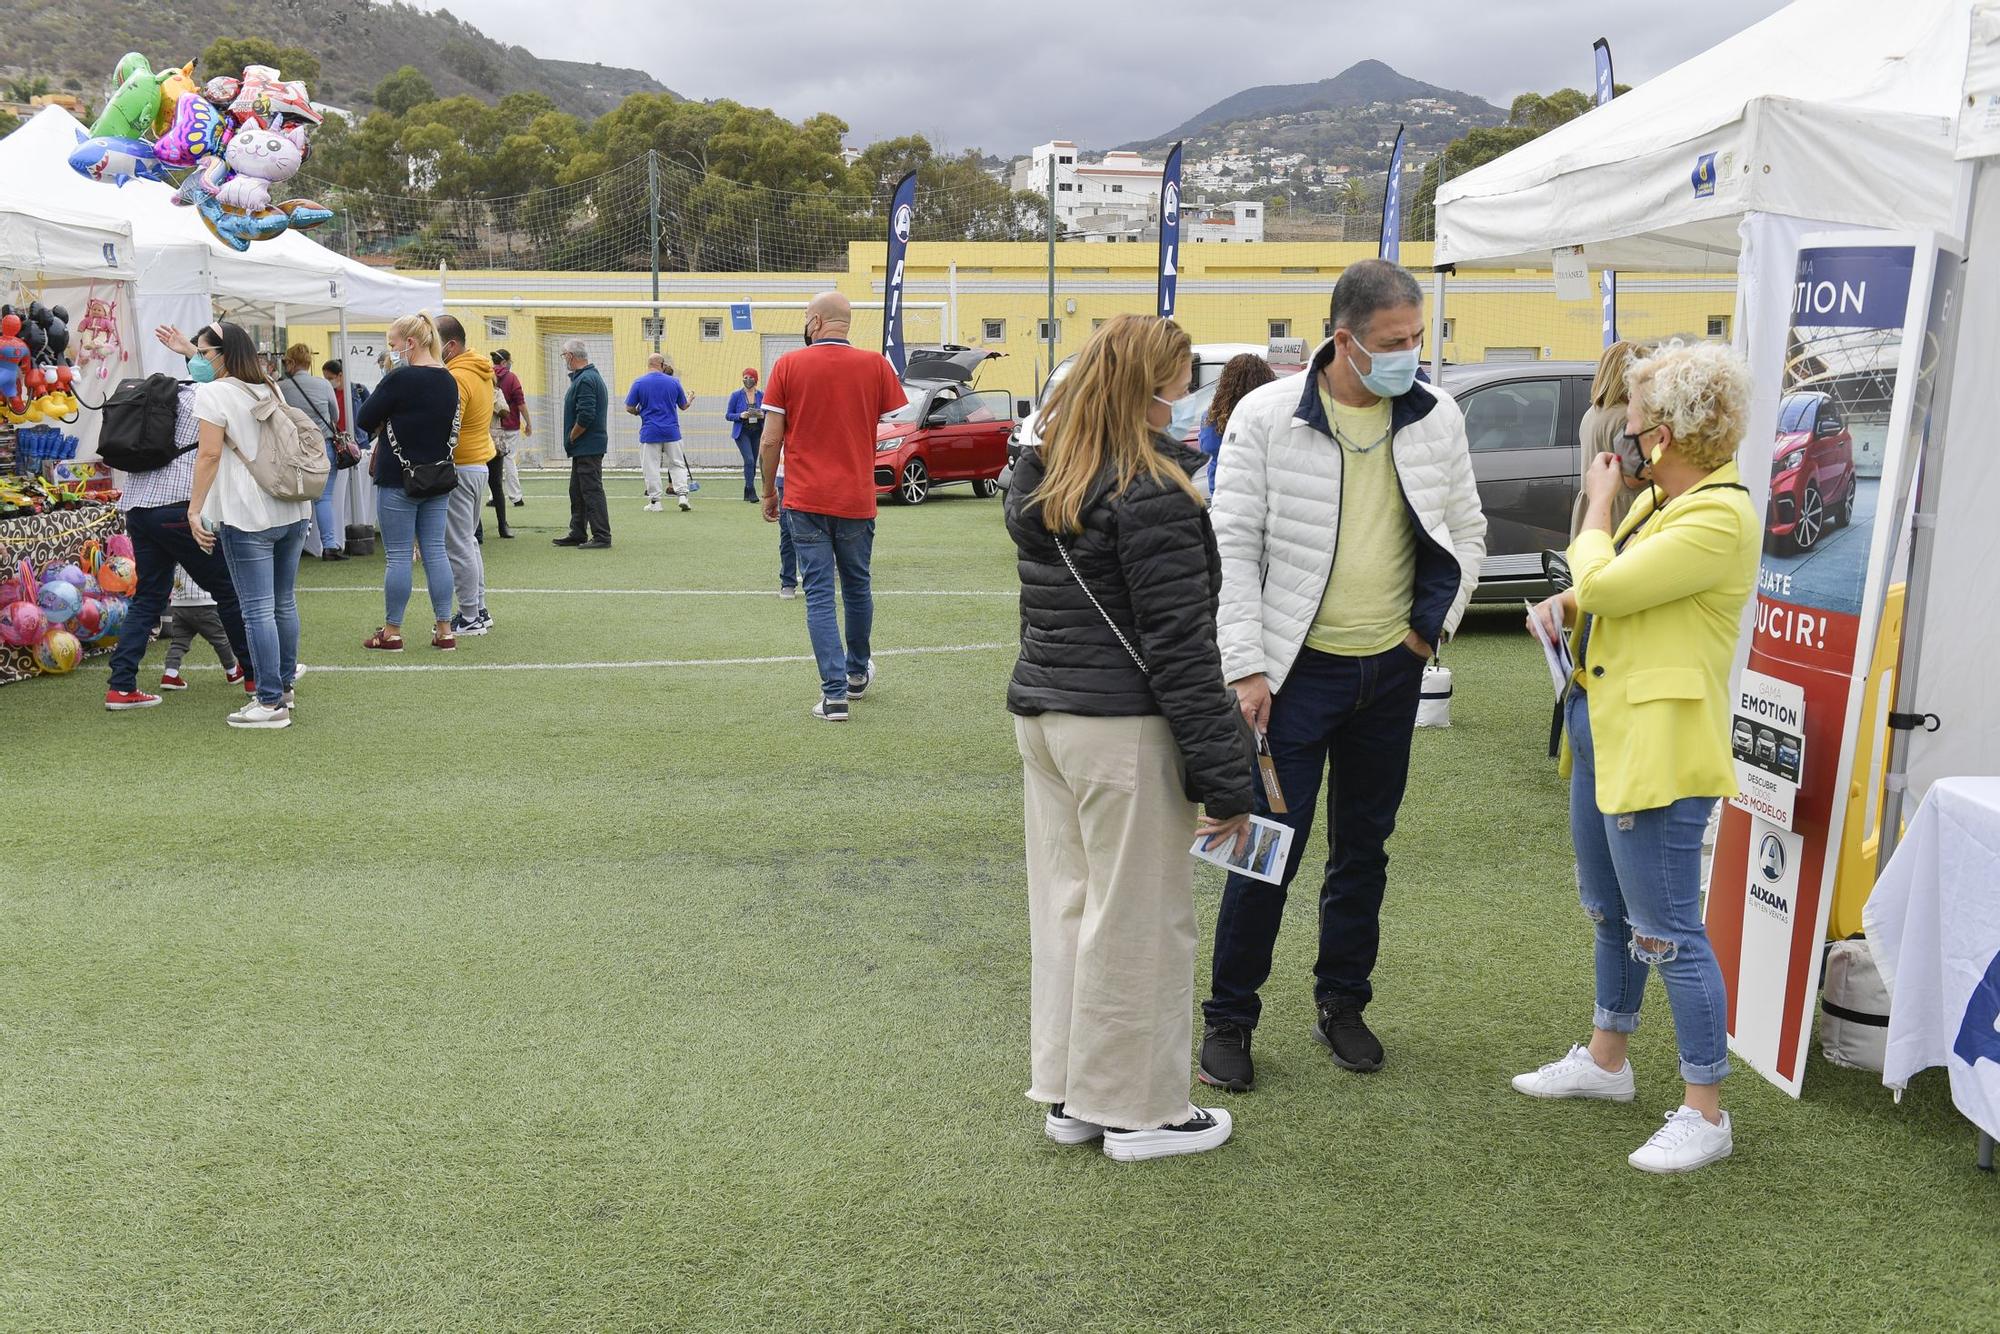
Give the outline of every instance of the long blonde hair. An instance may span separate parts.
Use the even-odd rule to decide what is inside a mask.
[[[432,358],[441,358],[442,340],[430,315],[421,312],[399,318],[390,325],[387,331],[387,337],[400,337],[425,347]]]
[[[1632,359],[1639,351],[1638,345],[1629,341],[1619,340],[1604,349],[1592,382],[1589,399],[1591,405],[1600,408],[1615,408],[1628,402],[1627,371]]]
[[[1043,410],[1047,423],[1042,446],[1046,472],[1036,492],[1044,528],[1053,533],[1079,533],[1083,507],[1107,464],[1115,468],[1117,491],[1122,492],[1143,474],[1165,485],[1178,485],[1199,505],[1201,496],[1186,473],[1158,452],[1146,416],[1154,396],[1184,372],[1192,357],[1190,336],[1170,319],[1119,314],[1092,334],[1068,375],[1055,386]]]

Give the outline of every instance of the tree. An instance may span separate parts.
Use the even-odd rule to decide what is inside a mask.
[[[439,60],[444,66],[476,86],[491,91],[497,89],[504,80],[504,70],[490,45],[455,35],[443,41],[439,49]]]
[[[0,137],[10,134],[20,125],[19,119],[12,112],[0,111]]]
[[[47,95],[52,89],[48,79],[39,75],[28,78],[11,80],[8,85],[9,100],[24,104],[30,103],[35,97]]]
[[[223,76],[239,77],[246,66],[254,64],[277,68],[285,79],[304,81],[310,92],[321,78],[321,65],[317,56],[302,46],[279,44],[266,38],[252,36],[239,38],[218,38],[201,53],[197,68],[204,78]]]
[[[401,117],[417,106],[437,100],[435,88],[425,76],[412,66],[406,65],[377,84],[372,99],[377,108],[391,116]]]

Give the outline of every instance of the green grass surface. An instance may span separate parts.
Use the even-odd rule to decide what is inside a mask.
[[[1339,1072],[1309,1037],[1314,895],[1294,895],[1258,1041],[1259,1089],[1231,1100],[1238,1137],[1219,1153],[1131,1166],[1046,1141],[1026,1100],[1028,969],[1018,761],[1002,699],[1012,648],[894,657],[845,729],[812,723],[809,661],[585,670],[309,671],[289,732],[231,733],[219,672],[143,714],[102,712],[103,666],[0,690],[0,1328],[30,1330],[396,1329],[1258,1330],[1355,1328],[1993,1328],[2000,1201],[1935,1075],[1895,1107],[1873,1077],[1812,1062],[1802,1103],[1738,1073],[1736,1158],[1688,1178],[1644,1178],[1623,1161],[1679,1096],[1665,995],[1655,986],[1634,1055],[1642,1094],[1635,1105],[1529,1103],[1505,1083],[1587,1031],[1590,935],[1575,902],[1562,790],[1545,759],[1546,678],[1515,614],[1476,615],[1456,652],[1455,728],[1423,734],[1393,858],[1374,1020],[1390,1052],[1379,1076]],[[803,603],[776,600],[775,534],[717,478],[692,513],[641,514],[635,479],[615,479],[611,552],[552,549],[566,511],[561,478],[535,478],[518,541],[487,543],[495,634],[371,662],[358,643],[380,618],[380,557],[304,569],[303,597],[304,661],[319,669],[803,657]],[[917,511],[884,510],[876,550],[880,589],[1011,592],[1014,574],[996,503],[947,492]],[[1011,597],[882,597],[879,649],[1010,644],[1017,622]],[[1220,876],[1201,872],[1202,988]],[[658,589],[757,590],[759,597],[659,596]]]

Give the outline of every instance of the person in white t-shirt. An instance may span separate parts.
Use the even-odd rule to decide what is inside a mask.
[[[226,720],[241,729],[289,727],[299,635],[295,582],[312,503],[274,499],[257,484],[246,462],[257,456],[261,432],[252,414],[257,404],[276,393],[248,333],[235,323],[219,322],[202,327],[193,339],[188,371],[197,384],[196,414],[200,428],[190,512],[194,540],[208,551],[219,541],[242,607],[257,697]]]

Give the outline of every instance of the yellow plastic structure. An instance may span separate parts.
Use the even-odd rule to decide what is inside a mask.
[[[1862,911],[1876,879],[1882,809],[1890,734],[1885,722],[1895,700],[1898,657],[1902,640],[1906,584],[1890,586],[1866,678],[1858,729],[1858,740],[1847,795],[1843,838],[1839,854],[1833,900],[1828,923],[1828,939],[1842,939],[1862,931]]]

